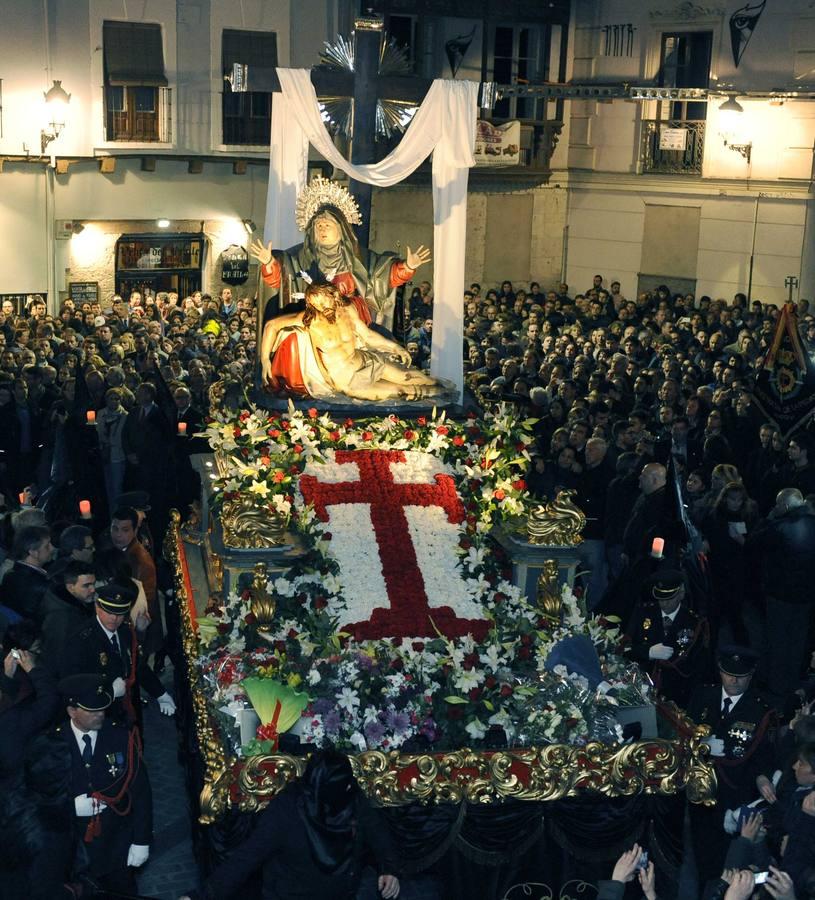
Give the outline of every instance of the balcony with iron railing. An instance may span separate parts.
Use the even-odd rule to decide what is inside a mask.
[[[639,171],[643,174],[701,176],[704,154],[705,122],[700,120],[666,120],[642,120],[639,160]]]

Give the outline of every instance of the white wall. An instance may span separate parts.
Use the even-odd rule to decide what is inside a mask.
[[[663,180],[629,178],[627,182],[587,178],[584,182],[571,184],[568,217],[568,250],[567,281],[576,292],[588,288],[595,273],[603,274],[607,282],[620,279],[622,292],[630,298],[636,295],[638,274],[648,270],[642,259],[642,240],[646,204],[699,206],[701,210],[697,270],[697,294],[730,299],[736,291],[746,291],[753,237],[753,221],[757,211],[756,233],[752,297],[777,303],[786,299],[785,276],[801,276],[800,297],[815,297],[815,275],[810,258],[813,249],[805,245],[806,214],[809,197],[806,191],[774,190],[767,184],[762,191],[730,186],[730,190],[713,191],[705,186],[687,186],[683,191]],[[802,272],[802,253],[806,250]]]
[[[0,293],[20,293],[46,290],[47,280],[45,209],[45,173],[41,167],[23,164],[7,165],[0,177],[0,232],[3,236],[0,246]]]

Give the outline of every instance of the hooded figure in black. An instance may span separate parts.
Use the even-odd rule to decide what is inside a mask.
[[[348,758],[332,749],[313,753],[303,777],[275,797],[258,817],[253,831],[245,842],[234,850],[212,874],[200,890],[188,895],[195,900],[228,900],[258,870],[262,868],[262,891],[259,896],[266,900],[352,900],[356,896],[367,857],[378,870],[381,897],[398,897],[399,884],[394,875],[393,855],[384,825],[357,787]]]

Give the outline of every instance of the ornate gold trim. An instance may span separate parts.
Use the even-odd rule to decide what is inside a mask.
[[[205,783],[200,796],[200,814],[199,821],[203,824],[210,824],[222,815],[230,806],[231,771],[220,739],[214,728],[210,718],[207,699],[196,662],[198,654],[198,637],[190,615],[188,594],[181,563],[181,546],[180,515],[177,510],[171,510],[171,523],[164,541],[164,554],[173,571],[177,601],[180,611],[183,652],[185,656],[192,703],[192,711],[198,744],[205,766]]]
[[[464,749],[444,754],[407,755],[396,752],[367,751],[350,758],[356,779],[368,797],[383,806],[397,806],[412,802],[437,803],[490,803],[505,800],[550,801],[579,795],[589,790],[610,797],[631,796],[640,793],[672,795],[686,788],[693,803],[712,804],[716,789],[715,775],[702,759],[697,737],[688,742],[649,739],[619,748],[593,741],[584,747],[560,745],[488,753]],[[303,770],[304,759],[278,754],[250,758],[239,775],[240,809],[255,811]]]
[[[586,516],[572,501],[577,492],[573,490],[559,491],[554,501],[534,507],[528,512],[527,529],[529,544],[558,547],[565,546],[575,546],[582,541],[581,532],[585,526]]]
[[[253,497],[243,492],[222,502],[221,517],[224,545],[229,548],[242,549],[261,549],[282,545],[289,520],[266,509],[258,507]]]

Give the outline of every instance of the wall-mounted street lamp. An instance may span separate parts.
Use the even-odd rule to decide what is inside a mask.
[[[47,113],[48,125],[41,132],[41,153],[44,153],[49,143],[58,138],[67,121],[67,109],[71,96],[63,88],[60,80],[54,80],[52,86],[44,95]]]
[[[737,100],[735,94],[730,94],[727,100],[720,104],[718,108],[723,127],[722,136],[724,146],[742,155],[749,165],[751,160],[752,142],[742,143],[737,143],[732,140],[732,134],[740,117],[744,112],[744,108]]]

